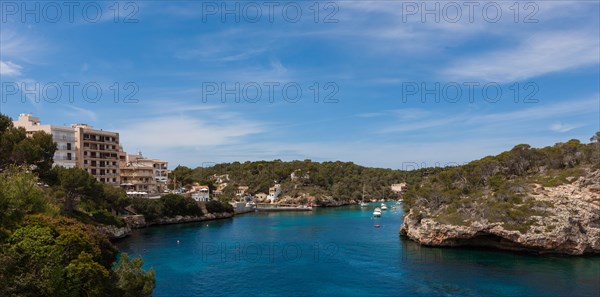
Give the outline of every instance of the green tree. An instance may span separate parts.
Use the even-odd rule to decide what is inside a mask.
[[[5,296],[86,296],[94,296],[107,295],[110,290],[107,274],[116,258],[116,249],[105,236],[97,232],[94,227],[80,223],[72,219],[61,217],[52,217],[45,215],[28,215],[23,221],[19,227],[13,231],[6,243],[2,245],[2,255],[0,269],[0,295]]]
[[[85,252],[81,252],[76,259],[70,262],[65,268],[67,285],[72,296],[86,296],[93,297],[106,296],[107,292],[111,292],[109,271],[104,267],[95,261],[91,255]]]
[[[22,168],[16,167],[10,167],[0,174],[0,229],[10,227],[20,221],[25,214],[39,213],[52,211],[54,209],[49,204],[46,196],[42,189],[38,186],[34,175]]]
[[[142,269],[143,263],[142,259],[139,257],[131,260],[125,252],[123,255],[122,253],[118,263],[114,269],[114,275],[116,285],[119,292],[119,296],[130,297],[149,296],[152,292],[155,286],[155,273],[152,268],[147,272]]]
[[[30,166],[43,180],[48,176],[53,163],[53,156],[56,150],[56,143],[53,142],[51,135],[41,131],[33,133],[31,137],[27,137],[25,129],[14,127],[10,118],[4,115],[0,114],[0,169],[5,168],[11,164],[18,165],[25,165]]]
[[[93,176],[92,176],[85,170],[78,168],[71,168],[67,169],[63,168],[57,168],[58,174],[58,182],[60,187],[64,194],[64,209],[68,214],[72,214],[78,201],[86,198],[94,202],[97,201],[96,198],[101,191],[101,187]]]

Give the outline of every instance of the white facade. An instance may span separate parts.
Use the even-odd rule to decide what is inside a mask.
[[[272,204],[278,198],[281,193],[281,185],[279,184],[275,184],[274,186],[269,189],[269,194],[267,197],[268,201],[269,199]]]
[[[53,166],[61,166],[67,168],[72,168],[76,166],[76,156],[75,133],[73,128],[64,126],[45,125],[41,125],[39,118],[35,117],[30,114],[20,114],[18,120],[13,122],[15,127],[22,127],[27,131],[27,135],[30,136],[35,132],[42,131],[52,135],[52,139],[57,145],[57,149],[55,152],[53,159]]]
[[[195,186],[194,185],[193,190],[195,190],[193,194],[192,192],[191,198],[198,202],[208,202],[210,199],[210,192],[208,187],[206,186]]]

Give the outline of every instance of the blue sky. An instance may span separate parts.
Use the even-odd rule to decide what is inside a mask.
[[[125,150],[167,160],[172,168],[178,164],[195,167],[218,162],[283,159],[342,160],[369,166],[397,168],[415,167],[415,163],[431,166],[465,162],[504,151],[522,142],[540,147],[575,138],[587,141],[600,127],[600,10],[598,1],[552,1],[520,2],[518,14],[513,2],[496,2],[484,11],[482,2],[469,13],[468,2],[438,2],[358,1],[319,2],[318,10],[313,2],[278,2],[271,12],[264,2],[205,2],[185,1],[95,2],[85,18],[82,8],[74,8],[71,21],[63,2],[56,2],[62,14],[58,21],[52,9],[43,2],[25,2],[36,12],[24,17],[22,6],[2,6],[0,28],[0,78],[3,84],[0,111],[16,119],[19,113],[34,113],[44,122],[58,125],[84,122],[101,129],[119,131]],[[87,82],[100,85],[103,96],[94,103],[87,102],[81,92]],[[222,103],[223,85],[241,97],[238,103],[230,93]],[[69,102],[67,83],[77,83],[73,102]],[[262,92],[256,103],[243,100],[254,97],[257,84]],[[138,103],[122,102],[133,90]],[[441,19],[423,13],[423,8],[436,11]],[[269,101],[267,84],[273,86],[275,96]],[[115,103],[114,84],[119,84],[119,102]],[[61,95],[56,98],[52,84],[60,85]],[[296,102],[290,102],[296,95],[294,86],[303,92]],[[290,86],[286,98],[281,94],[285,84]],[[223,5],[234,12],[223,17]],[[301,13],[298,22],[293,22],[297,8]],[[257,11],[261,11],[261,19],[252,23]],[[102,11],[95,20],[94,10],[98,6]],[[315,103],[315,85],[320,89]],[[35,89],[23,95],[23,88]],[[208,86],[219,88],[211,93]],[[498,88],[503,94],[496,98]]]

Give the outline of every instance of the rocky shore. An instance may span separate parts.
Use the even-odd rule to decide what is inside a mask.
[[[543,201],[548,206],[543,211],[543,215],[531,216],[533,223],[523,232],[507,228],[502,222],[491,222],[484,220],[479,220],[460,225],[441,223],[435,218],[411,209],[405,216],[400,230],[400,234],[424,245],[454,247],[463,246],[484,247],[515,251],[531,252],[541,254],[588,255],[600,255],[600,170],[596,170],[569,183],[554,187],[543,187],[539,185],[533,185],[533,190],[527,195],[538,201]]]
[[[134,215],[123,217],[126,223],[126,227],[121,227],[106,225],[98,225],[96,228],[101,232],[107,235],[110,240],[123,238],[129,235],[132,229],[136,229],[145,228],[158,225],[180,224],[214,220],[231,218],[235,215],[232,213],[222,212],[224,213],[211,213],[201,216],[184,216],[166,217],[151,221],[147,221],[143,215]]]

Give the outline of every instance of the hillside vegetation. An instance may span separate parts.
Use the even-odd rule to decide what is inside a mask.
[[[586,144],[574,139],[547,147],[537,149],[525,144],[521,144],[506,152],[474,161],[462,166],[448,168],[425,178],[421,182],[410,187],[404,198],[405,217],[400,233],[418,242],[429,245],[450,246],[475,245],[508,249],[571,254],[600,253],[600,132],[591,138],[592,143]]]
[[[124,223],[114,214],[128,204],[124,191],[100,183],[82,169],[51,168],[52,160],[56,147],[50,135],[43,132],[36,132],[30,137],[26,136],[25,130],[13,127],[11,119],[0,114],[0,296],[150,296],[155,284],[154,270],[143,271],[141,258],[131,259],[124,253],[118,260],[117,251],[104,234],[98,232],[94,225],[104,224],[120,226]]]
[[[409,171],[365,167],[349,162],[326,162],[320,163],[309,160],[285,162],[280,160],[275,161],[240,162],[218,164],[212,167],[191,169],[180,165],[173,171],[172,176],[185,185],[197,182],[208,185],[213,192],[216,187],[215,176],[228,175],[229,179],[228,184],[220,198],[224,200],[230,200],[234,197],[237,186],[249,186],[248,192],[253,194],[262,193],[267,193],[276,181],[282,185],[282,196],[299,197],[304,194],[315,197],[317,201],[327,199],[344,203],[361,200],[364,185],[366,199],[393,199],[398,197],[390,189],[391,184],[402,182],[415,183],[421,180],[423,176],[441,170],[440,168],[431,168]],[[292,172],[297,178],[292,180],[291,176]]]
[[[564,143],[558,143],[553,146],[536,149],[524,143],[496,156],[489,156],[461,166],[447,168],[427,178],[422,182],[411,187],[405,195],[404,207],[406,211],[411,209],[450,223],[463,223],[485,219],[491,221],[500,221],[513,225],[517,228],[526,227],[531,215],[540,215],[546,204],[536,201],[528,196],[536,183],[546,188],[572,182],[589,172],[600,168],[600,145],[597,140],[600,134],[593,137],[593,143],[584,144],[574,139]]]

